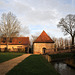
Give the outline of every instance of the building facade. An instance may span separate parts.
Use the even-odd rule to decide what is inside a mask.
[[[49,37],[45,31],[43,31],[39,37],[33,42],[33,53],[35,54],[39,54],[50,53],[54,52],[55,45],[53,40]]]
[[[8,50],[11,51],[16,52],[14,51],[19,51],[22,52],[20,51],[27,52],[28,54],[29,50],[29,46],[30,44],[29,37],[11,37],[9,41],[8,42]],[[1,51],[4,51],[7,46],[7,42],[6,37],[3,37],[2,39],[1,37],[0,44]]]

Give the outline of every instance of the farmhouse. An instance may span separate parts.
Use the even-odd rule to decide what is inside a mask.
[[[33,50],[34,48],[33,53],[36,54],[44,54],[45,52],[45,51],[49,53],[50,52],[54,52],[54,41],[49,37],[45,31],[43,31],[39,37],[33,42]]]
[[[22,52],[20,51],[27,52],[28,54],[29,50],[29,46],[30,44],[29,37],[11,37],[8,43],[8,47],[9,51],[19,51]],[[7,46],[7,44],[6,37],[2,37],[4,38],[1,38],[0,44],[2,45],[0,45],[1,51],[4,51]]]

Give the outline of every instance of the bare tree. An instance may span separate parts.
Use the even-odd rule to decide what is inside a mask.
[[[23,37],[29,34],[30,34],[30,30],[28,26],[26,25],[22,26],[21,25],[20,34],[19,36],[23,36]]]
[[[58,42],[59,40],[59,47],[62,48],[63,48],[64,44],[64,41],[63,43],[64,39],[63,38],[59,38]]]
[[[33,45],[33,43],[37,38],[39,36],[33,35],[31,35],[32,39],[31,37],[31,42]]]
[[[68,41],[69,43],[68,39],[66,39],[64,40],[65,46],[69,46],[69,45]]]
[[[2,33],[0,31],[0,53],[1,51],[1,43]]]
[[[62,18],[57,26],[58,27],[60,27],[66,36],[67,35],[69,34],[72,38],[72,45],[74,45],[75,32],[75,15],[70,14],[68,15],[64,18]]]
[[[3,13],[1,18],[0,27],[0,31],[3,35],[3,37],[6,37],[7,48],[8,50],[8,46],[10,38],[10,37],[14,37],[17,36],[17,35],[20,31],[20,23],[16,17],[13,13],[9,12],[10,13],[5,14],[7,13]]]
[[[35,34],[31,35],[31,44],[33,44],[33,42],[37,39],[40,34],[40,32],[36,32]]]

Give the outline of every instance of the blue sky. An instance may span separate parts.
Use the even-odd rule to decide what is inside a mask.
[[[64,37],[63,32],[62,33],[61,29],[57,28],[57,25],[61,18],[66,16],[68,14],[75,14],[75,0],[0,0],[0,18],[3,12],[4,14],[4,12],[7,13],[10,11],[17,16],[18,20],[20,21],[22,26],[23,26],[24,29],[22,30],[25,30],[25,26],[28,26],[30,30],[30,34],[28,35],[34,35],[32,34],[38,35],[35,33],[40,33],[44,30],[51,36],[53,37],[54,36],[58,38],[60,37]],[[23,35],[25,35],[24,32]],[[65,36],[68,37],[70,36]]]

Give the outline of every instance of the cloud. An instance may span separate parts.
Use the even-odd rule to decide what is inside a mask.
[[[60,12],[59,14],[56,10],[42,11],[44,10],[39,11],[41,10],[37,10],[29,12],[28,13],[26,16],[28,21],[35,25],[35,24],[39,24],[46,25],[52,23],[52,22],[57,20],[59,16]],[[57,17],[57,15],[58,15],[58,16]]]
[[[70,13],[74,13],[75,11],[75,7],[74,5],[75,1],[73,0],[72,1],[71,3],[71,0],[11,0],[13,1],[7,0],[0,0],[0,14],[4,13],[2,12],[7,12],[11,11],[12,12],[16,15],[19,20],[20,21],[21,21],[22,26],[25,27],[26,25],[30,27],[28,28],[30,28],[32,32],[39,31],[37,30],[42,31],[43,29],[47,30],[47,31],[52,33],[53,31],[53,35],[56,35],[56,31],[57,32],[59,33],[58,28],[57,30],[56,26],[61,18],[66,16],[66,15]],[[35,29],[33,28],[35,25]],[[36,27],[40,26],[39,27],[39,28]]]
[[[25,24],[29,24],[38,25],[38,24],[42,25],[46,25],[52,23],[54,23],[55,24],[60,16],[61,15],[57,9],[52,9],[48,8],[48,10],[47,7],[45,3],[47,3],[51,2],[49,0],[45,1],[47,0],[42,0],[44,1],[40,0],[39,1],[35,0],[37,1],[36,2],[34,1],[31,2],[32,1],[26,0],[25,1],[17,0],[13,0],[11,3],[11,0],[7,6],[7,3],[5,2],[1,5],[6,5],[2,7],[4,7],[4,10],[5,8],[8,12],[9,10],[13,12],[17,15],[18,15],[18,17],[26,20]],[[53,2],[54,1],[56,0],[54,0],[52,1],[52,0],[51,1]],[[49,7],[49,4],[48,3],[48,7]],[[27,1],[28,1],[30,2],[28,3]],[[40,3],[44,2],[43,3],[43,4]],[[43,8],[46,7],[45,9]],[[37,4],[35,3],[37,2]],[[36,4],[36,7],[35,5]],[[56,22],[53,22],[54,21]]]
[[[26,22],[25,23],[29,25],[29,24],[36,25],[40,24],[41,25],[45,25],[53,23],[56,24],[58,20],[58,19],[61,15],[57,9],[53,8],[54,9],[50,8],[50,7],[54,5],[58,5],[58,0],[56,3],[52,3],[56,1],[54,0],[46,0],[48,1],[44,0],[36,0],[36,3],[35,0],[32,1],[28,0],[21,0],[23,1],[19,0],[13,0],[8,2],[10,3],[8,5],[6,4],[8,3],[3,1],[1,6],[6,7],[4,9],[8,10],[9,12],[9,10],[15,13],[16,13],[16,15],[20,16],[18,17],[26,20]]]

